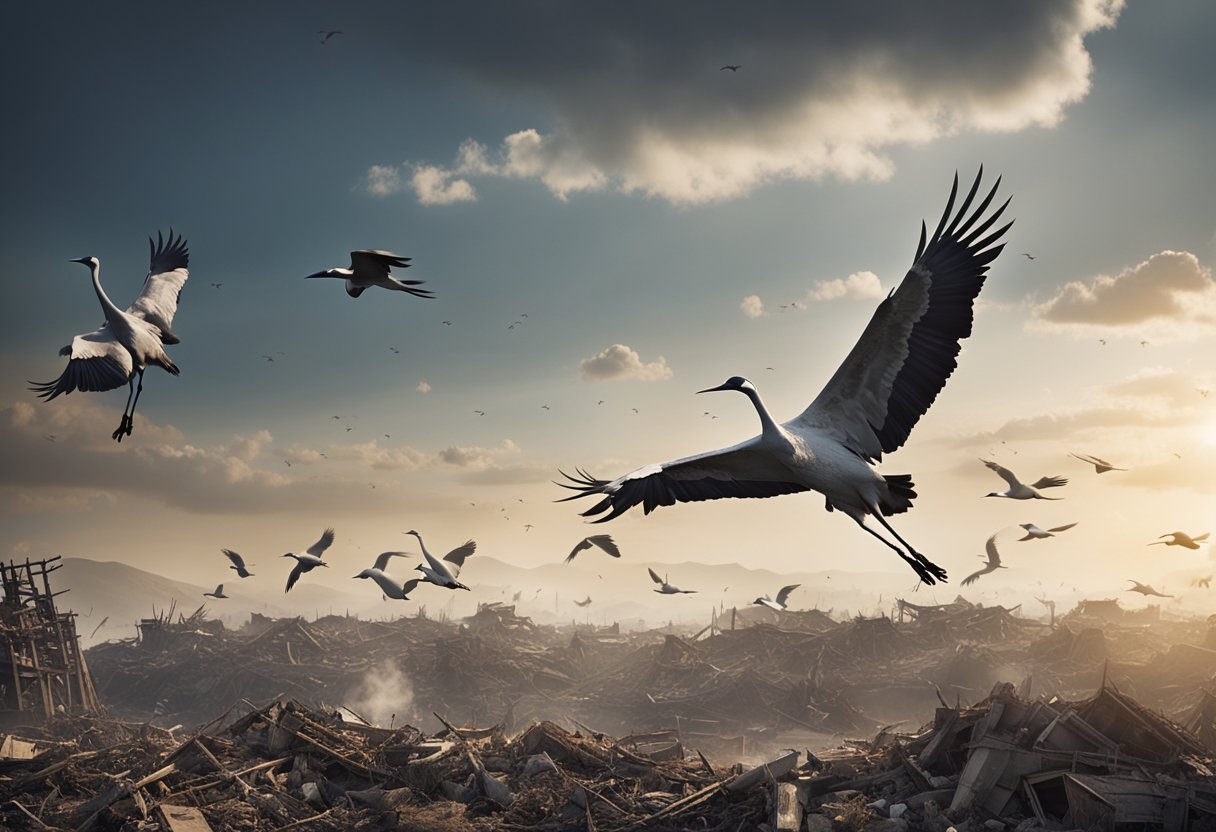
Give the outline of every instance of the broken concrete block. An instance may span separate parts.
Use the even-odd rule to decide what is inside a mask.
[[[803,818],[803,808],[798,798],[798,788],[794,783],[776,783],[774,805],[774,821],[773,826],[776,832],[800,832]]]

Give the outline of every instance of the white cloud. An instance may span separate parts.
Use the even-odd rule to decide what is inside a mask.
[[[418,392],[424,393],[428,393],[434,388],[426,381],[424,380],[419,382],[415,389]]]
[[[364,187],[369,194],[379,197],[385,197],[402,190],[402,183],[400,170],[397,166],[372,165],[365,174]]]
[[[805,296],[805,301],[812,302],[833,300],[842,298],[855,299],[881,299],[886,295],[876,274],[869,271],[851,273],[848,277],[817,282]]]
[[[410,183],[420,203],[430,205],[445,205],[460,202],[477,201],[476,191],[467,180],[454,178],[454,172],[430,165],[420,165],[415,168]]]
[[[475,140],[465,141],[451,167],[433,169],[444,190],[451,177],[497,176],[537,180],[561,200],[578,191],[615,190],[687,204],[734,198],[775,180],[884,179],[893,173],[891,149],[967,132],[1013,131],[1059,124],[1067,107],[1083,99],[1090,89],[1092,66],[1083,38],[1116,23],[1123,0],[1034,0],[1000,8],[958,0],[937,0],[915,4],[892,0],[877,5],[784,6],[780,15],[750,14],[739,7],[715,4],[693,22],[679,5],[659,4],[639,19],[587,4],[522,4],[478,9],[476,27],[451,25],[472,10],[459,2],[415,25],[414,39],[425,60],[447,65],[489,94],[509,96],[542,107],[551,130],[521,129],[506,136],[493,154]],[[719,73],[724,42],[743,68],[738,73]],[[519,35],[507,47],[500,33],[508,26]]]
[[[755,319],[761,317],[765,314],[764,304],[761,298],[755,294],[744,297],[740,304],[740,308],[744,315],[750,319]]]
[[[630,379],[645,381],[656,381],[669,379],[674,374],[661,355],[655,362],[643,363],[638,353],[628,346],[621,344],[614,344],[593,357],[581,359],[579,366],[580,377],[588,381],[604,381]]]
[[[1158,323],[1167,325],[1190,324],[1210,326],[1216,322],[1216,287],[1211,270],[1200,263],[1197,257],[1189,252],[1165,250],[1112,276],[1099,275],[1088,282],[1072,281],[1063,285],[1054,297],[1034,308],[1034,314],[1039,321],[1054,325],[1073,325],[1130,328],[1139,333],[1143,324]]]

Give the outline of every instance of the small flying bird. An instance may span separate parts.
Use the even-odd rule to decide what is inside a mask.
[[[541,409],[550,410],[551,410],[550,406],[548,405],[541,405]]]
[[[427,564],[421,564],[415,569],[422,572],[427,581],[448,589],[461,589],[470,590],[470,588],[456,580],[466,559],[475,553],[476,543],[470,540],[450,552],[441,560],[434,558],[426,548],[421,536],[416,530],[410,530],[404,534],[415,536],[418,540]]]
[[[266,362],[270,363],[274,363],[275,359],[272,356],[268,355],[261,355],[261,356]]]
[[[238,576],[243,579],[254,575],[255,573],[249,572],[246,564],[242,556],[238,553],[229,549],[221,549],[222,553],[230,560],[231,564],[229,568],[237,572]]]
[[[595,523],[612,519],[639,504],[645,513],[675,503],[729,498],[762,498],[813,490],[825,495],[827,510],[839,510],[897,554],[929,585],[946,578],[946,572],[912,547],[892,527],[884,517],[909,510],[916,495],[910,475],[879,475],[871,465],[905,444],[913,427],[934,401],[957,365],[961,339],[971,335],[974,304],[990,264],[1004,248],[1000,241],[1010,225],[989,232],[1008,204],[1008,200],[985,217],[1001,181],[977,201],[983,169],[955,212],[957,175],[943,215],[931,237],[923,223],[912,266],[899,285],[883,300],[855,346],[821,392],[800,415],[780,425],[769,413],[754,384],[739,375],[703,392],[734,391],[749,397],[761,424],[761,434],[731,447],[642,467],[613,480],[599,480],[580,470],[565,486],[577,493],[567,499],[596,495],[600,497],[582,516],[601,515]],[[871,517],[893,536],[899,546],[865,523]]]
[[[111,436],[118,442],[132,433],[134,410],[141,392],[144,373],[147,365],[155,365],[176,376],[180,372],[163,347],[181,342],[171,328],[181,291],[188,278],[189,251],[184,239],[170,230],[169,241],[165,242],[159,232],[156,244],[149,237],[150,267],[140,294],[125,311],[116,307],[103,290],[99,280],[99,259],[91,255],[71,260],[89,267],[93,286],[105,316],[105,322],[93,332],[78,335],[58,353],[70,357],[67,367],[57,379],[41,383],[31,382],[31,390],[46,402],[77,390],[89,392],[107,391],[128,383],[129,394],[120,425]]]
[[[640,411],[635,407],[633,408],[631,408],[631,409],[634,414],[638,414]]]
[[[532,525],[534,524],[524,524],[525,532],[531,531],[530,530],[535,526]]]
[[[1208,397],[1210,390],[1206,389],[1197,389],[1197,392],[1204,398]]]
[[[998,532],[989,537],[985,545],[987,556],[987,562],[985,567],[970,575],[961,582],[961,586],[967,586],[976,581],[983,575],[994,571],[999,568],[1007,568],[1001,564],[999,552],[996,547],[995,542]]]
[[[222,287],[223,283],[219,282],[211,282],[209,285],[214,288],[218,289],[218,288]]]
[[[401,280],[389,274],[391,268],[409,268],[411,258],[405,258],[387,251],[373,250],[353,250],[351,254],[351,266],[347,268],[332,268],[309,275],[305,279],[324,278],[333,278],[344,279],[347,294],[353,298],[357,298],[368,288],[377,286],[390,290],[406,292],[418,297],[433,298],[433,293],[428,290],[413,288],[426,282],[425,281]]]
[[[1055,527],[1045,530],[1032,523],[1019,525],[1027,532],[1026,536],[1019,538],[1019,542],[1035,539],[1044,539],[1055,536],[1055,533],[1063,532],[1074,527],[1078,524],[1075,522],[1063,526]]]
[[[648,571],[651,578],[655,583],[661,586],[657,589],[653,589],[654,592],[662,594],[693,594],[697,592],[696,590],[682,590],[670,583],[665,577],[661,578],[653,569],[648,567]]]
[[[565,559],[563,563],[571,563],[579,553],[594,546],[599,548],[612,557],[620,559],[621,553],[610,535],[605,534],[586,537],[576,545]]]
[[[1153,596],[1167,598],[1172,598],[1176,596],[1164,594],[1159,592],[1150,585],[1140,583],[1132,579],[1125,579],[1135,585],[1123,591],[1140,593],[1145,596]]]
[[[299,579],[301,575],[318,567],[326,567],[330,565],[323,562],[322,556],[334,541],[335,534],[333,528],[327,528],[319,540],[307,549],[305,554],[299,554],[292,552],[285,553],[282,557],[291,557],[297,561],[290,574],[286,584],[285,593],[290,591]]]
[[[1101,345],[1106,347],[1107,343],[1106,339],[1098,339],[1100,344]]]
[[[320,30],[316,33],[323,36],[319,42],[323,45],[327,43],[330,39],[336,35],[344,34],[343,30]]]
[[[396,354],[400,354],[400,350],[395,347],[389,347],[389,349],[392,353]]]
[[[516,602],[520,601],[522,594],[522,589],[514,593],[512,597],[512,602]]]
[[[454,323],[453,322],[449,320],[445,320],[441,322],[441,323],[446,326],[450,326]]]
[[[574,604],[580,607],[585,607],[591,604],[592,600],[589,595],[582,601],[575,600]]]
[[[784,586],[778,593],[775,600],[770,598],[767,594],[754,600],[753,605],[762,605],[779,612],[787,610],[787,601],[790,594],[801,585],[800,584]]]
[[[1110,463],[1093,455],[1070,453],[1070,456],[1079,460],[1095,466],[1095,470],[1098,475],[1110,471],[1125,471],[1129,469],[1117,467]]]
[[[44,436],[45,441],[53,442],[57,439],[56,435],[52,434],[48,434]]]
[[[202,593],[204,597],[211,597],[219,599],[225,599],[230,597],[223,593],[224,584],[220,583],[213,592],[206,592]]]
[[[1032,255],[1026,252],[1022,252],[1022,255],[1028,259],[1031,260],[1037,259]]]
[[[1140,340],[1140,345],[1142,348],[1147,346],[1151,343],[1147,340]]]
[[[729,64],[721,67],[719,71],[729,70],[733,72],[737,72],[743,65],[729,65]]]
[[[285,459],[283,461],[286,466],[290,468],[292,465],[291,461]]]
[[[1215,576],[1211,575],[1204,576],[1193,578],[1190,582],[1190,586],[1200,588],[1210,588],[1211,582]]]
[[[605,403],[605,400],[598,400],[597,403],[597,405],[601,405]]]
[[[357,579],[372,579],[378,585],[385,596],[397,600],[408,600],[408,596],[423,579],[418,578],[403,582],[398,582],[385,573],[390,558],[409,556],[407,552],[384,552],[379,555],[371,568],[364,569],[352,578]]]
[[[482,416],[486,415],[486,412],[482,410],[476,410],[476,408],[473,412],[478,415]]]
[[[1182,546],[1188,549],[1195,550],[1200,548],[1199,544],[1209,538],[1210,533],[1205,533],[1192,537],[1184,532],[1176,531],[1159,537],[1164,538],[1170,538],[1169,540],[1159,539],[1158,541],[1145,545],[1155,545]]]
[[[1006,481],[1010,486],[1005,492],[990,492],[984,497],[1001,497],[1022,500],[1032,499],[1059,500],[1064,498],[1052,498],[1043,496],[1037,489],[1065,486],[1069,480],[1059,477],[1043,477],[1034,483],[1028,486],[1020,482],[1010,470],[994,462],[981,459],[980,461]]]

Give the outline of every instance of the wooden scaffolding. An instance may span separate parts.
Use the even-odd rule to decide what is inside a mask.
[[[67,590],[55,592],[51,590],[50,573],[62,567],[61,558],[57,556],[48,560],[0,563],[3,597],[0,601],[0,724],[32,723],[49,719],[58,712],[77,713],[99,711],[101,707],[75,630],[75,613],[58,613],[53,599]]]

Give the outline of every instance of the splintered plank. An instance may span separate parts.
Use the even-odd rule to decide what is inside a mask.
[[[162,804],[157,807],[157,812],[167,832],[214,832],[201,812],[197,807]]]

